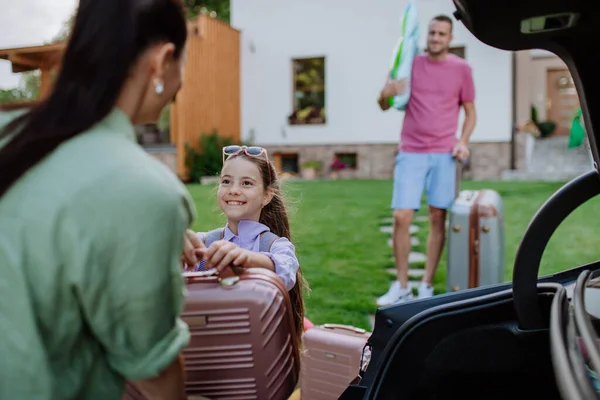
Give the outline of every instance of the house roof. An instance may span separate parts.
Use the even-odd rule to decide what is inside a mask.
[[[0,58],[12,62],[12,72],[16,73],[29,71],[39,69],[50,68],[60,63],[61,58],[66,45],[65,43],[59,43],[47,45],[26,47],[14,48],[0,49]]]

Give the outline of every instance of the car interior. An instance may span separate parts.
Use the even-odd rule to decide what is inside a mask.
[[[600,370],[600,356],[596,342],[600,320],[586,311],[584,289],[597,277],[592,273],[600,268],[600,261],[548,276],[538,277],[541,258],[552,235],[563,221],[577,208],[600,193],[598,133],[595,127],[600,125],[600,98],[592,94],[597,92],[594,76],[600,69],[600,58],[595,53],[598,43],[596,26],[600,16],[600,10],[591,0],[453,0],[456,10],[454,17],[482,42],[505,51],[543,49],[555,53],[565,61],[573,77],[582,107],[587,134],[596,168],[564,185],[538,211],[525,232],[517,252],[512,282],[447,294],[413,302],[380,308],[376,315],[374,331],[367,345],[371,348],[371,359],[359,382],[348,387],[340,399],[424,399],[472,398],[483,399],[589,399],[598,396],[594,369]]]
[[[598,377],[594,370],[600,361],[599,343],[597,333],[600,326],[600,320],[590,312],[586,306],[586,294],[596,294],[598,287],[597,271],[593,275],[589,270],[585,270],[579,275],[572,294],[572,308],[565,288],[561,288],[554,298],[551,310],[551,322],[550,329],[551,351],[556,380],[563,399],[568,400],[597,398]],[[596,304],[590,304],[593,310]]]

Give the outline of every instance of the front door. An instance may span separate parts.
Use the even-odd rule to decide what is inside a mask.
[[[569,134],[571,123],[577,109],[580,107],[577,93],[570,72],[566,69],[551,69],[547,71],[546,119],[558,124],[554,135],[565,135]]]

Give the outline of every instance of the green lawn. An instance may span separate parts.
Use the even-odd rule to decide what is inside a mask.
[[[306,300],[308,317],[315,323],[342,323],[368,328],[368,315],[376,311],[375,298],[386,291],[392,276],[385,270],[393,266],[391,249],[387,244],[388,235],[379,231],[381,218],[392,216],[389,207],[392,185],[391,181],[365,181],[337,180],[339,181],[286,182],[285,189],[291,214],[292,234],[303,270],[311,288]],[[555,233],[543,257],[541,275],[571,268],[600,258],[600,248],[597,243],[600,226],[595,219],[600,215],[600,199],[596,198],[576,211]],[[504,199],[506,236],[506,259],[505,280],[510,280],[517,246],[527,225],[541,204],[561,185],[557,183],[505,182],[478,182],[464,181],[461,189],[491,188],[498,191]],[[223,225],[225,220],[216,203],[216,192],[213,186],[187,185],[197,205],[198,217],[193,228],[197,230],[208,230]],[[445,291],[445,253],[435,278],[436,293]],[[426,223],[414,223],[422,228],[416,235],[422,243],[414,250],[424,252],[428,228]],[[420,210],[419,215],[426,215],[426,207]]]

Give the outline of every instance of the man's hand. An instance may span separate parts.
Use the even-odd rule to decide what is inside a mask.
[[[184,244],[182,258],[182,263],[184,264],[184,268],[188,267],[193,268],[199,260],[198,257],[200,251],[205,248],[204,243],[198,237],[194,231],[187,229],[184,233]]]
[[[401,94],[402,94],[406,91],[407,79],[405,78],[398,80],[388,80],[382,90],[378,99],[378,103],[381,109],[384,111],[390,108],[388,98]]]
[[[405,93],[406,90],[407,80],[406,78],[398,80],[388,80],[385,85],[381,92],[381,97],[386,98],[391,97]]]
[[[469,158],[470,154],[470,152],[466,144],[462,142],[458,141],[455,145],[452,152],[452,156],[459,161],[464,161]]]

